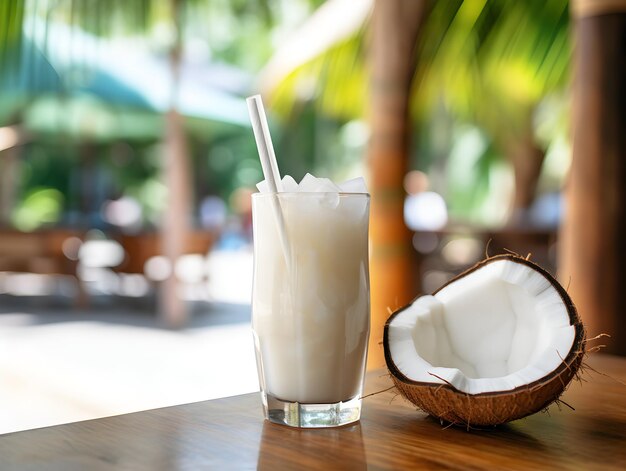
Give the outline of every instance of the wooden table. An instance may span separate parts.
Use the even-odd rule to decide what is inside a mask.
[[[626,385],[597,373],[587,373],[583,384],[572,384],[563,399],[577,410],[552,406],[549,411],[488,431],[468,431],[457,428],[445,428],[398,397],[391,391],[365,398],[362,421],[358,424],[337,429],[298,430],[263,422],[259,394],[253,394],[166,408],[16,433],[0,436],[0,470],[94,470],[259,469],[272,470],[295,469],[518,469],[522,470],[549,469],[626,469]],[[588,360],[592,367],[626,384],[626,359],[596,354]],[[368,374],[367,393],[389,387],[390,382],[381,369]]]

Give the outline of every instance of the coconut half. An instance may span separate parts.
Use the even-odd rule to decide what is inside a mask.
[[[576,374],[584,355],[584,329],[568,293],[548,272],[524,258],[514,255],[499,255],[485,260],[453,279],[432,295],[419,297],[409,305],[392,314],[385,326],[383,342],[386,362],[394,383],[402,395],[426,412],[448,422],[470,426],[497,425],[529,415],[545,408],[557,398]]]

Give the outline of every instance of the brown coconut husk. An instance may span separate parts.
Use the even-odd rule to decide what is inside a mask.
[[[385,359],[392,379],[400,394],[422,410],[443,421],[469,428],[473,427],[494,426],[525,417],[545,409],[560,397],[572,379],[576,377],[585,355],[585,332],[583,324],[571,299],[567,292],[550,273],[526,258],[513,254],[504,254],[491,257],[480,262],[451,280],[432,294],[435,294],[446,286],[495,261],[506,260],[527,265],[544,276],[554,287],[561,297],[569,315],[570,325],[574,326],[576,334],[572,347],[559,366],[548,375],[532,383],[508,391],[470,394],[458,390],[449,383],[445,384],[413,381],[402,374],[396,366],[391,357],[388,339],[389,325],[398,314],[410,306],[412,302],[391,315],[385,324],[383,342]]]

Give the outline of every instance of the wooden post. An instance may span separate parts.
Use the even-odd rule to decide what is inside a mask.
[[[626,355],[626,214],[626,0],[579,0],[572,3],[574,31],[574,73],[572,130],[573,134],[573,158],[566,190],[566,212],[560,240],[560,278],[567,285],[571,278],[569,291],[586,326],[588,338],[604,332],[613,338],[602,342],[608,345],[605,351]]]
[[[11,213],[15,209],[17,192],[18,188],[20,163],[19,155],[21,151],[21,143],[18,136],[17,125],[12,127],[0,128],[0,138],[4,136],[6,141],[12,140],[12,142],[8,142],[6,148],[0,147],[0,226],[7,226],[11,225]]]
[[[191,212],[191,186],[188,157],[188,149],[182,117],[176,109],[176,99],[178,90],[182,49],[182,37],[181,28],[183,0],[172,0],[172,5],[177,33],[176,41],[170,53],[170,61],[172,73],[172,101],[171,108],[165,116],[164,179],[168,192],[167,201],[161,229],[163,254],[169,260],[172,270],[170,276],[161,283],[159,295],[159,318],[167,326],[173,328],[185,327],[189,315],[185,302],[180,296],[180,287],[174,271],[175,263],[184,252],[184,246],[189,232]]]
[[[513,197],[510,224],[525,224],[528,211],[535,199],[537,187],[546,153],[535,142],[532,125],[532,116],[529,111],[524,128],[506,143],[505,147],[507,155],[514,169],[515,190]]]
[[[416,65],[416,45],[420,27],[427,13],[427,2],[423,0],[376,0],[373,12],[369,52],[370,89],[369,118],[371,133],[367,159],[371,200],[370,238],[371,242],[371,328],[368,366],[373,368],[385,365],[381,344],[383,328],[390,309],[398,308],[416,296],[415,270],[411,242],[411,234],[404,223],[403,211],[405,195],[403,181],[408,168],[409,135],[411,130],[409,111],[410,92]]]

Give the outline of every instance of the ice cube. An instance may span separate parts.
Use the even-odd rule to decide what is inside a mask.
[[[264,180],[256,184],[256,186],[259,192],[262,193],[269,193],[269,184]]]
[[[281,179],[282,185],[282,192],[294,192],[298,191],[298,185],[296,181],[290,175],[286,175]],[[264,193],[270,193],[269,184],[264,180],[260,182],[256,185],[259,192]]]
[[[337,193],[341,191],[341,189],[329,179],[327,178],[318,178],[318,185],[315,190],[317,192],[337,192]]]
[[[298,190],[298,184],[294,179],[294,178],[289,175],[285,175],[282,179],[282,191],[287,192],[297,192]]]
[[[358,178],[351,179],[339,184],[339,187],[342,192],[349,193],[367,193],[367,187],[365,181],[363,177],[356,177]]]
[[[333,209],[337,208],[339,206],[340,200],[339,192],[333,191],[328,192],[324,192],[320,201],[322,206]]]
[[[341,190],[337,185],[327,178],[317,178],[308,172],[303,178],[300,183],[298,187],[298,191],[303,192],[340,192]]]
[[[319,201],[323,206],[327,207],[336,208],[339,203],[339,196],[340,188],[327,178],[316,178],[311,174],[307,173],[301,181],[298,187],[298,191],[305,192],[326,193]]]
[[[340,188],[336,185],[328,178],[318,178],[318,185],[316,189],[316,192],[324,193],[322,197],[321,202],[322,206],[333,209],[337,208],[339,204],[340,200],[339,196]]]
[[[298,186],[298,192],[315,192],[318,185],[318,179],[311,174],[307,173],[300,182]]]

